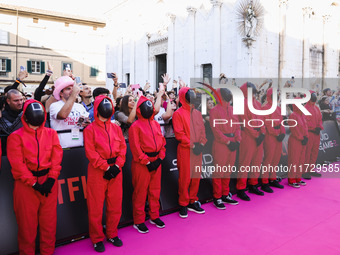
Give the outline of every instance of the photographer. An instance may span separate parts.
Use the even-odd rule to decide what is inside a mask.
[[[74,82],[70,77],[66,76],[62,76],[55,81],[55,89],[53,93],[54,98],[59,101],[51,104],[50,109],[50,113],[51,127],[57,131],[59,138],[61,146],[64,148],[83,146],[83,136],[82,132],[84,127],[85,127],[90,123],[88,119],[88,114],[85,109],[82,105],[75,102],[80,90],[79,85]]]

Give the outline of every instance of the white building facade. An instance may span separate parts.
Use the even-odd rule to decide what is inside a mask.
[[[285,0],[261,0],[257,1],[243,0],[182,1],[182,5],[171,9],[172,1],[162,1],[152,1],[153,8],[147,13],[143,8],[138,15],[138,2],[132,1],[125,1],[108,12],[108,30],[116,26],[119,13],[129,8],[132,13],[129,17],[120,19],[119,25],[120,29],[113,35],[107,48],[107,72],[116,71],[122,82],[133,84],[138,83],[142,85],[148,80],[154,88],[160,80],[160,75],[165,72],[169,73],[172,78],[177,79],[179,75],[184,81],[189,82],[190,78],[218,78],[221,72],[229,78],[279,78],[279,85],[293,76],[297,79],[301,78],[302,86],[307,88],[320,89],[328,87],[335,89],[339,86],[338,80],[339,70],[339,24],[339,1],[315,1]],[[147,20],[148,16],[159,14],[154,20]],[[112,82],[107,79],[107,86],[112,86]],[[176,14],[176,10],[180,10],[180,14]],[[153,28],[150,23],[154,24]]]

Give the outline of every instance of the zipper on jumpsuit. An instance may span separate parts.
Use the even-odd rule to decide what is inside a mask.
[[[37,166],[37,172],[39,169],[40,164],[39,157],[39,144],[37,136],[37,130],[35,130],[35,136],[37,144],[38,149],[37,158],[38,165]],[[37,177],[37,181],[38,179],[40,177]]]
[[[154,134],[150,121],[150,119],[148,119],[149,124],[150,126],[151,132],[152,132],[155,145],[156,150],[154,151],[157,152],[157,146]]]
[[[109,141],[110,153],[110,159],[112,156],[112,150],[110,140],[110,136],[107,130],[106,126],[106,122],[104,122],[105,130],[108,136]]]

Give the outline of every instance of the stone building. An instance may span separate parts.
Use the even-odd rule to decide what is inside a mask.
[[[303,87],[321,89],[327,87],[335,89],[339,86],[338,82],[339,66],[339,33],[340,29],[339,6],[339,1],[259,0],[213,0],[179,1],[175,0],[145,1],[141,4],[137,1],[118,1],[117,5],[107,13],[108,17],[107,24],[108,30],[116,31],[110,37],[106,52],[107,58],[107,72],[116,71],[123,81],[132,84],[137,83],[144,84],[147,79],[153,87],[161,80],[160,75],[165,72],[169,73],[171,77],[176,79],[180,77],[187,82],[192,78],[218,78],[221,73],[225,73],[228,78],[279,78],[278,83],[282,84],[293,76]],[[111,86],[113,82],[107,81],[107,85]]]

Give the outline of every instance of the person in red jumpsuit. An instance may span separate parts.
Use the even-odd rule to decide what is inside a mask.
[[[201,173],[200,169],[195,168],[202,166],[202,153],[204,145],[207,141],[205,133],[205,129],[202,115],[199,111],[195,109],[192,101],[195,97],[195,92],[187,87],[182,87],[179,92],[179,100],[182,105],[173,115],[173,124],[175,137],[179,142],[177,149],[177,164],[179,172],[179,191],[178,189],[179,197],[179,201],[180,209],[179,216],[185,218],[188,216],[187,211],[188,210],[198,213],[205,213],[204,209],[202,208],[197,196],[200,181]]]
[[[42,104],[35,100],[31,99],[26,101],[23,107],[23,113],[21,118],[23,127],[14,132],[8,137],[7,148],[7,156],[11,165],[11,169],[14,179],[14,189],[13,193],[14,203],[14,209],[18,225],[18,242],[20,254],[35,254],[35,243],[37,232],[37,228],[39,225],[40,241],[40,254],[53,254],[55,246],[56,236],[58,186],[56,181],[60,173],[63,151],[60,145],[56,130],[44,127],[46,119],[46,112]]]
[[[121,129],[119,126],[111,122],[111,118],[114,113],[114,109],[111,99],[104,95],[101,95],[95,98],[94,107],[94,121],[84,131],[84,143],[86,156],[89,160],[87,178],[87,200],[89,223],[89,234],[95,250],[102,253],[105,249],[103,242],[105,236],[103,232],[102,221],[102,216],[104,201],[106,199],[106,233],[107,241],[118,247],[122,246],[123,244],[119,237],[117,228],[121,217],[122,207],[122,175],[121,170],[125,163],[126,145]]]
[[[244,108],[245,114],[239,116],[240,122],[245,122],[244,125],[242,124],[241,132],[242,140],[240,144],[239,155],[239,170],[236,188],[237,188],[237,196],[245,201],[250,201],[249,196],[245,192],[247,184],[247,177],[249,172],[249,192],[254,194],[263,196],[265,194],[257,188],[258,180],[260,173],[260,167],[262,162],[263,156],[263,141],[265,137],[265,125],[261,126],[262,123],[259,121],[251,121],[258,119],[263,119],[262,116],[255,115],[249,110],[247,101],[248,93],[247,89],[252,87],[252,94],[253,98],[252,100],[254,108],[261,110],[261,105],[255,98],[257,91],[255,85],[249,82],[247,82],[240,87],[244,95]],[[252,126],[248,125],[250,120]],[[249,167],[254,167],[253,169],[249,169]]]
[[[320,140],[320,131],[323,130],[322,117],[320,110],[316,105],[317,96],[314,91],[310,90],[311,98],[309,102],[304,106],[312,115],[305,115],[308,128],[308,132],[309,136],[307,145],[306,150],[305,160],[306,168],[306,173],[302,177],[306,179],[311,179],[311,176],[321,177],[321,174],[313,171],[313,165],[315,165],[318,156]]]
[[[234,166],[236,158],[236,153],[241,141],[241,131],[239,125],[231,125],[231,120],[236,122],[239,120],[233,114],[233,108],[230,104],[232,97],[230,90],[226,88],[221,88],[216,90],[222,100],[222,104],[218,101],[217,105],[210,110],[210,123],[212,131],[214,135],[214,140],[212,148],[212,155],[214,159],[215,170],[219,167],[227,166]],[[234,200],[229,192],[229,186],[231,171],[219,172],[215,171],[212,175],[214,205],[219,209],[227,209],[222,202],[233,205],[237,205],[239,203]],[[214,120],[218,119],[228,120],[228,124],[215,124],[214,128]]]
[[[291,133],[289,137],[288,144],[288,166],[290,170],[288,173],[288,185],[295,188],[300,188],[300,186],[304,186],[307,184],[301,180],[302,174],[304,171],[304,165],[305,159],[306,147],[308,140],[308,129],[306,119],[304,114],[293,104],[293,113],[289,117],[289,119],[295,120],[297,124],[295,127],[290,126]]]
[[[266,117],[266,119],[273,119],[273,121],[265,121],[266,133],[263,144],[264,152],[263,166],[268,167],[262,173],[262,178],[261,176],[262,184],[261,189],[268,193],[274,193],[270,186],[282,189],[285,187],[277,181],[276,171],[270,170],[270,167],[274,167],[278,165],[281,157],[282,151],[282,142],[285,136],[286,132],[284,126],[280,125],[283,119],[281,113],[281,109],[278,105],[274,112]],[[273,88],[269,88],[267,91],[267,102],[262,108],[263,110],[267,110],[271,108],[272,102]]]
[[[155,225],[159,228],[164,228],[165,226],[164,222],[159,217],[159,212],[160,206],[159,202],[161,187],[161,164],[165,156],[166,148],[165,150],[166,140],[162,134],[160,126],[158,122],[154,120],[155,111],[153,103],[142,95],[138,100],[136,113],[138,118],[131,126],[129,130],[129,142],[131,151],[133,158],[131,165],[132,177],[132,182],[134,189],[132,198],[134,226],[140,233],[146,233],[149,231],[145,224],[145,201],[148,196],[149,207],[150,223]]]

